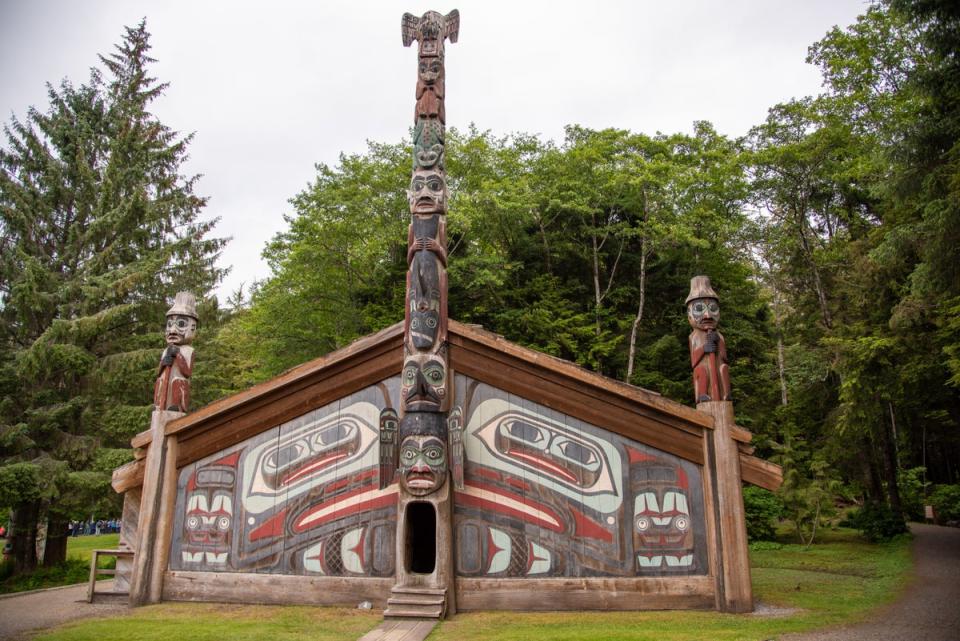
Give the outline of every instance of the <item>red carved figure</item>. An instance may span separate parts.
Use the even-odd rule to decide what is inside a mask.
[[[188,292],[179,292],[172,307],[168,310],[165,334],[167,345],[162,354],[155,386],[154,403],[156,409],[183,412],[187,412],[189,408],[190,388],[190,380],[193,364],[193,349],[190,345],[196,332],[197,324],[196,302],[194,295]]]
[[[691,290],[686,300],[688,319],[693,329],[689,337],[689,342],[696,403],[731,399],[731,391],[726,347],[724,338],[717,329],[720,313],[718,297],[712,288],[708,276],[696,276],[691,281]]]

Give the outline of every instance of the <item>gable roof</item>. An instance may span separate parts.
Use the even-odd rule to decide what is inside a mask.
[[[484,329],[450,320],[448,328],[449,357],[452,370],[597,426],[699,464],[704,464],[704,434],[713,428],[713,417],[653,392],[597,374],[572,363],[519,345]],[[226,397],[166,424],[165,435],[178,435],[178,468],[243,441],[259,433],[400,373],[403,361],[403,326],[401,322],[239,393]],[[750,433],[738,427],[733,437],[741,443],[741,467],[744,480],[774,490],[782,479],[779,467],[750,455]],[[121,492],[142,482],[142,461],[138,460],[114,472],[114,488]],[[140,459],[151,438],[149,430],[138,434],[132,441]]]

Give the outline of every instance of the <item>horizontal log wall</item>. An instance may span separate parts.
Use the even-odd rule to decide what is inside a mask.
[[[715,602],[715,580],[708,575],[671,578],[606,579],[600,578],[560,579],[457,579],[456,584],[458,611],[483,610],[554,611],[561,610],[647,610],[670,609],[713,609]]]
[[[354,607],[364,601],[371,601],[374,608],[385,608],[394,583],[394,578],[336,577],[318,577],[270,574],[167,571],[164,578],[163,599],[173,601],[189,601],[262,604],[336,605]]]

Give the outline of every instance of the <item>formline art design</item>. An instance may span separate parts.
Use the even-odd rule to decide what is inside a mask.
[[[113,488],[124,495],[123,543],[133,560],[118,566],[116,585],[127,588],[132,606],[169,600],[354,606],[368,600],[388,617],[440,618],[468,610],[585,610],[696,609],[749,612],[753,604],[742,495],[743,481],[774,490],[783,482],[781,468],[753,456],[750,433],[735,424],[726,341],[719,331],[719,297],[706,275],[693,276],[686,306],[695,408],[513,343],[478,326],[459,323],[448,315],[446,104],[446,45],[459,40],[459,12],[402,16],[402,43],[417,48],[412,164],[408,190],[407,268],[403,321],[253,387],[188,413],[197,315],[195,297],[181,291],[169,311],[149,428],[133,438],[134,460],[114,471]]]

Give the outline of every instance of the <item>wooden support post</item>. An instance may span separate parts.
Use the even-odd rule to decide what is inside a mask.
[[[138,543],[134,559],[130,590],[130,605],[137,606],[159,601],[162,588],[162,574],[165,569],[166,552],[163,548],[165,539],[168,547],[172,518],[172,508],[167,504],[174,500],[176,477],[176,437],[165,437],[164,432],[167,423],[183,415],[182,413],[155,410],[151,417],[151,444],[146,455],[138,527]],[[167,490],[168,497],[164,497],[171,476],[173,476],[174,491]],[[170,514],[170,518],[164,519],[165,508]],[[159,590],[154,574],[159,574]],[[167,533],[163,537],[164,527]],[[157,549],[163,550],[159,555]]]
[[[155,536],[153,542],[152,561],[150,573],[149,592],[149,603],[156,603],[162,600],[163,577],[167,568],[173,528],[177,492],[177,466],[178,447],[177,436],[166,436],[164,440],[164,462],[159,487],[159,509],[156,515]]]
[[[710,461],[714,469],[708,471],[714,480],[715,502],[717,513],[719,573],[717,577],[717,606],[721,611],[741,613],[753,611],[753,602],[744,506],[743,501],[739,451],[737,443],[733,437],[735,425],[732,401],[709,401],[697,404],[697,409],[713,416],[715,428],[706,437],[712,441],[713,456]]]

